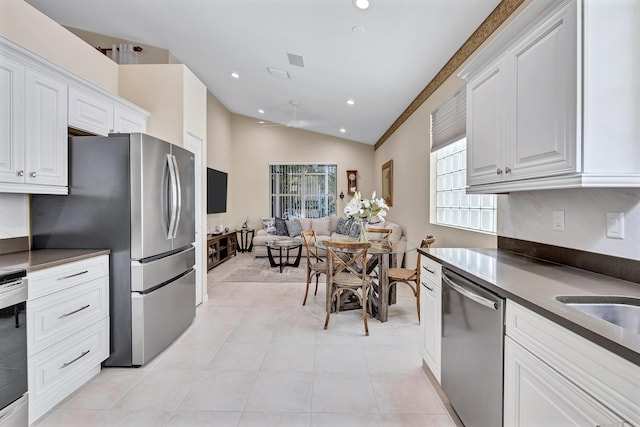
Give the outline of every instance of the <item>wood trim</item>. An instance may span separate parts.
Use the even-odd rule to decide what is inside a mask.
[[[491,13],[457,51],[437,74],[409,105],[377,142],[374,146],[374,151],[378,149],[450,76],[490,37],[513,13],[525,0],[502,0]]]

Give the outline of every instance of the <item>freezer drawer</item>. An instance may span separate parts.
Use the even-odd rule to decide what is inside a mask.
[[[153,261],[147,262],[131,261],[131,292],[144,292],[154,287],[164,283],[172,279],[181,273],[192,269],[195,263],[195,249],[192,245],[185,250]]]
[[[171,344],[191,323],[195,316],[195,273],[192,269],[189,273],[162,287],[146,294],[132,292],[131,300],[132,306],[132,365],[136,366],[145,364]]]

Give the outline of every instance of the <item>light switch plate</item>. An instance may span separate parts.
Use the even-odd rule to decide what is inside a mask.
[[[607,225],[606,234],[608,238],[620,239],[624,239],[624,216],[622,212],[606,212],[606,219]]]
[[[565,227],[565,211],[563,210],[553,210],[552,215],[552,230],[554,231],[558,231],[563,232]]]

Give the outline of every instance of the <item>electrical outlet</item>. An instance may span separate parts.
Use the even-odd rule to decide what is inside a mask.
[[[563,210],[553,210],[552,215],[552,230],[554,231],[558,231],[563,232],[565,227],[565,211]]]
[[[606,232],[607,238],[624,239],[624,216],[622,212],[607,212],[606,215],[607,227]]]

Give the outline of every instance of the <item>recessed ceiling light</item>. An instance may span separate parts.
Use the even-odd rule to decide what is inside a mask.
[[[356,25],[351,28],[351,30],[352,32],[357,35],[363,35],[366,31],[364,27],[357,25]]]
[[[267,122],[260,120],[262,121],[257,122],[260,124],[264,124]]]
[[[355,103],[356,102],[352,99],[349,99],[345,102],[349,105],[354,105]]]
[[[239,79],[240,76],[239,75],[237,72],[232,72],[231,75],[231,77],[235,79]]]
[[[369,1],[367,0],[354,0],[354,3],[357,8],[363,10],[367,9],[370,5]]]
[[[345,128],[341,128],[338,130],[342,133],[346,133],[346,129]]]
[[[258,112],[260,114],[264,114],[264,110],[263,109],[259,109]]]

